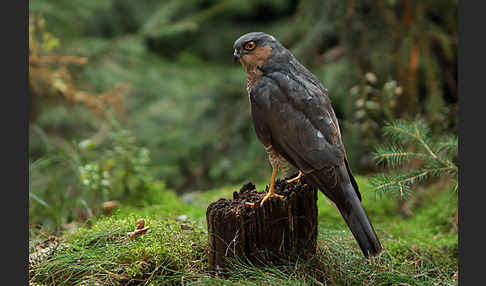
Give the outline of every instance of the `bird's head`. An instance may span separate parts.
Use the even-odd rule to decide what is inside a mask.
[[[252,32],[243,35],[237,39],[234,43],[233,47],[234,51],[233,55],[235,62],[240,61],[243,66],[247,71],[253,69],[257,68],[261,68],[266,61],[272,54],[272,50],[282,45],[272,36],[261,32]]]

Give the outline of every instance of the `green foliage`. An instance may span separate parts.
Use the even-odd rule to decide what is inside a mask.
[[[162,177],[170,186],[182,191],[195,186],[205,188],[225,178],[231,182],[240,181],[251,172],[256,178],[260,177],[267,166],[263,151],[254,134],[249,115],[249,109],[244,87],[244,75],[240,67],[222,68],[213,64],[201,69],[200,61],[193,63],[193,57],[184,57],[189,63],[176,64],[152,54],[141,37],[125,37],[116,41],[99,39],[85,38],[80,42],[73,42],[74,51],[64,44],[64,51],[77,53],[88,56],[90,64],[82,66],[77,72],[77,82],[83,85],[87,83],[95,90],[104,90],[121,82],[135,88],[130,90],[130,96],[124,97],[127,106],[124,127],[132,131],[142,146],[146,147],[152,155],[152,162],[148,172],[158,177]],[[62,106],[46,107],[40,110],[38,119],[41,126],[50,135],[59,131],[66,140],[76,140],[89,136],[89,132],[85,132],[80,136],[79,131],[85,129],[82,123],[94,119],[79,116],[76,112],[66,121],[66,107]],[[93,129],[101,129],[103,122],[96,122]],[[54,122],[61,122],[63,129],[59,128]],[[235,162],[244,161],[241,165]]]
[[[454,189],[457,190],[458,186],[457,180],[458,172],[458,167],[454,161],[457,154],[458,147],[457,136],[449,134],[438,138],[432,138],[430,129],[423,120],[418,119],[416,120],[397,120],[389,122],[383,130],[384,135],[390,139],[391,144],[378,146],[374,157],[377,163],[386,165],[391,168],[399,169],[399,171],[375,175],[370,181],[373,189],[379,193],[393,193],[397,195],[401,198],[408,196],[413,185],[418,184],[430,178],[445,178],[450,179],[455,182]],[[416,167],[406,167],[413,162]]]
[[[353,160],[367,154],[371,150],[382,140],[381,131],[385,122],[395,118],[396,110],[398,109],[397,102],[398,97],[403,93],[403,88],[399,86],[396,81],[392,80],[385,81],[380,88],[380,84],[383,80],[378,79],[375,73],[368,72],[363,77],[359,85],[353,86],[349,91],[349,112],[352,113],[352,118],[344,122],[343,126],[355,136],[351,138],[346,138],[347,136],[343,135],[345,140],[351,141],[349,146],[353,147],[354,141],[359,140],[359,148],[352,148],[352,153],[349,157]],[[354,163],[353,166],[358,164]]]
[[[365,264],[338,213],[323,197],[319,197],[321,250],[314,263],[259,268],[237,265],[228,277],[215,277],[204,271],[204,262],[190,268],[190,259],[204,255],[204,227],[196,222],[196,232],[184,236],[164,223],[179,226],[171,218],[184,215],[201,221],[208,202],[224,193],[230,196],[236,185],[247,180],[262,181],[270,172],[264,150],[255,135],[250,118],[245,76],[240,66],[232,64],[231,47],[237,36],[250,31],[264,31],[274,35],[320,78],[328,90],[342,128],[346,149],[355,174],[366,169],[366,157],[383,139],[384,122],[410,114],[422,114],[431,130],[423,141],[407,139],[378,147],[377,152],[391,154],[378,160],[402,170],[411,163],[422,162],[419,168],[428,170],[427,176],[407,170],[416,180],[445,175],[432,169],[444,166],[439,160],[431,160],[425,144],[442,160],[450,160],[457,153],[457,67],[457,1],[380,1],[193,0],[141,1],[119,0],[31,0],[29,4],[29,76],[31,92],[29,142],[29,214],[31,226],[67,228],[66,224],[98,216],[103,200],[120,200],[120,210],[115,217],[89,220],[94,225],[69,238],[69,246],[35,269],[35,280],[49,284],[102,282],[106,284],[154,284],[259,285],[263,280],[270,284],[336,284],[340,285],[405,283],[423,285],[455,282],[457,234],[447,233],[447,220],[455,210],[454,196],[428,198],[423,212],[403,223],[396,214],[397,201],[363,199],[373,221],[381,221],[388,251],[379,264]],[[134,228],[134,214],[145,217],[156,232],[127,243],[136,253],[130,251],[121,236]],[[195,207],[182,203],[171,189],[180,194],[195,189],[208,191],[194,198],[190,192],[183,200],[193,201]],[[180,241],[171,246],[156,243],[187,239],[194,243],[192,248]],[[365,179],[358,177],[362,192],[371,192]],[[404,180],[411,177],[388,176],[381,181]],[[455,180],[457,168],[448,174]],[[418,249],[411,248],[410,243],[417,243]],[[437,139],[437,134],[452,134]]]
[[[45,228],[59,226],[79,218],[80,214],[87,215],[92,214],[91,208],[87,204],[87,196],[82,196],[77,173],[77,161],[74,154],[66,147],[56,147],[52,146],[51,148],[53,155],[33,161],[29,161],[29,224],[42,224]]]
[[[269,171],[263,149],[255,137],[249,114],[244,73],[238,65],[232,65],[231,47],[235,38],[248,31],[259,30],[273,34],[321,79],[327,88],[343,129],[343,134],[353,169],[359,172],[366,164],[364,159],[374,148],[374,142],[379,141],[383,119],[380,112],[389,117],[387,104],[395,116],[408,108],[402,101],[420,97],[413,90],[426,90],[413,112],[426,113],[435,133],[456,128],[454,91],[457,31],[454,25],[456,4],[446,5],[433,1],[407,6],[410,1],[378,2],[354,1],[285,1],[281,0],[259,1],[232,0],[228,1],[127,1],[84,1],[35,0],[28,2],[31,15],[43,14],[45,32],[60,40],[49,56],[84,58],[86,63],[66,65],[43,84],[54,88],[36,88],[37,99],[32,103],[36,114],[31,122],[39,124],[49,137],[58,135],[69,141],[84,138],[103,124],[77,112],[67,117],[63,101],[49,101],[44,95],[61,94],[68,102],[89,107],[100,106],[104,109],[116,109],[124,124],[150,152],[152,161],[148,172],[167,181],[168,186],[182,192],[194,189],[208,189],[224,183],[237,183],[249,178],[260,181]],[[378,79],[376,83],[366,82],[373,90],[361,85],[359,95],[367,98],[361,107],[354,105],[360,99],[350,92],[355,83],[362,81],[362,74],[373,74]],[[400,67],[409,67],[417,38],[421,43],[417,68],[401,71]],[[379,89],[391,81],[402,94],[389,101],[390,92]],[[409,11],[412,19],[406,21],[399,18],[401,9]],[[450,16],[447,23],[435,17],[443,14]],[[63,128],[44,128],[60,122]],[[370,113],[357,118],[363,108]],[[120,93],[116,86],[125,85]],[[45,155],[37,152],[35,159]],[[115,95],[120,104],[114,105]],[[50,74],[41,70],[36,74]],[[410,84],[406,78],[415,79]]]
[[[62,141],[54,142],[48,137],[44,137],[48,152],[46,156],[29,163],[29,195],[30,199],[29,212],[29,219],[31,224],[41,224],[45,227],[60,227],[67,223],[92,217],[101,212],[101,203],[110,200],[116,200],[124,204],[138,206],[160,202],[160,195],[167,191],[164,182],[156,180],[148,171],[147,167],[150,162],[150,153],[146,148],[140,147],[133,136],[128,130],[122,129],[114,121],[110,128],[104,128],[94,136],[78,143]],[[37,128],[38,134],[43,134],[41,129]]]
[[[132,134],[127,130],[122,130],[112,132],[108,132],[106,139],[108,143],[97,146],[89,139],[84,140],[78,144],[83,153],[83,164],[79,167],[80,179],[89,192],[93,192],[104,200],[109,200],[125,198],[136,201],[142,199],[147,190],[152,179],[148,172],[147,167],[150,161],[149,153],[148,149],[138,146]]]
[[[229,197],[238,186],[212,190],[212,196],[202,192],[192,205],[185,204],[168,192],[161,195],[169,200],[165,203],[148,206],[143,209],[122,209],[112,216],[93,219],[84,227],[64,236],[54,252],[43,260],[30,265],[31,281],[48,285],[88,283],[100,283],[104,285],[123,285],[128,283],[152,285],[194,284],[199,285],[259,285],[263,283],[283,285],[392,285],[403,283],[414,285],[457,284],[457,233],[452,230],[450,216],[457,211],[457,197],[441,191],[437,186],[428,189],[421,205],[417,208],[413,217],[403,220],[395,210],[397,201],[388,197],[374,201],[366,178],[357,176],[357,180],[364,195],[364,203],[385,248],[384,254],[372,261],[367,261],[362,255],[354,239],[337,211],[320,192],[318,201],[319,209],[318,251],[316,255],[308,261],[300,261],[279,266],[269,265],[259,267],[242,262],[235,263],[227,274],[219,276],[207,270],[206,254],[207,240],[204,211],[200,211],[200,204],[207,206],[214,198]],[[135,223],[143,217],[150,230],[131,241],[126,234],[135,228]],[[187,214],[186,218],[180,219],[180,214]],[[32,245],[31,256],[37,247]],[[259,190],[264,184],[258,184]]]
[[[327,1],[312,0],[299,2],[294,20],[286,29],[284,41],[311,70],[319,75],[333,73],[332,77],[319,76],[327,88],[343,130],[343,138],[349,157],[352,169],[360,172],[375,171],[370,154],[375,148],[375,144],[380,141],[384,120],[388,120],[421,114],[429,123],[434,134],[457,132],[457,24],[457,1],[412,1],[408,0],[394,1]],[[392,100],[380,87],[385,88],[387,82],[398,89]],[[371,83],[362,75],[373,75],[376,81]],[[337,69],[340,64],[346,67]]]
[[[41,54],[50,52],[59,47],[60,43],[60,39],[52,35],[46,28],[46,23],[44,18],[40,17],[38,18],[30,18],[29,25],[29,51],[30,57],[36,58]]]

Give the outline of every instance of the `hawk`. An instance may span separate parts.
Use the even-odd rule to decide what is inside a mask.
[[[233,46],[235,62],[239,60],[247,74],[247,88],[251,109],[251,114],[256,134],[265,147],[273,170],[271,183],[268,192],[261,202],[262,206],[270,197],[282,197],[274,192],[274,187],[277,171],[290,164],[299,170],[299,175],[288,182],[293,182],[305,176],[307,182],[321,191],[335,204],[355,238],[365,257],[376,256],[382,251],[382,247],[370,221],[361,203],[361,195],[350,168],[342,141],[338,122],[326,89],[317,78],[298,61],[291,52],[272,36],[261,32],[252,32],[243,35],[235,41]]]

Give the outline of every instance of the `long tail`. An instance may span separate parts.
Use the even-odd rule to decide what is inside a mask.
[[[376,256],[380,254],[382,250],[382,246],[366,213],[359,200],[353,199],[351,202],[351,207],[344,205],[340,204],[336,204],[341,214],[345,220],[349,228],[353,234],[361,249],[365,257]]]
[[[340,182],[331,190],[325,186],[330,184],[324,181],[326,176],[319,172],[309,174],[314,184],[318,186],[321,191],[335,203],[341,214],[359,245],[365,257],[376,256],[380,254],[382,250],[382,246],[366,213],[357,194],[359,193],[356,191],[348,179],[346,183]]]

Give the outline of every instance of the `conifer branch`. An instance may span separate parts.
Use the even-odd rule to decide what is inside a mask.
[[[384,164],[393,169],[398,169],[393,173],[374,175],[370,181],[373,190],[382,193],[393,192],[397,193],[401,198],[408,196],[411,186],[432,177],[449,177],[456,181],[456,185],[454,189],[458,189],[457,179],[458,167],[453,163],[452,158],[457,152],[457,136],[453,135],[444,136],[434,142],[425,123],[421,120],[410,121],[396,120],[387,124],[384,130],[384,135],[400,143],[378,146],[374,155],[375,161],[379,164]],[[414,169],[408,168],[404,164],[413,160],[420,161],[419,167]],[[417,150],[412,152],[408,150]]]

